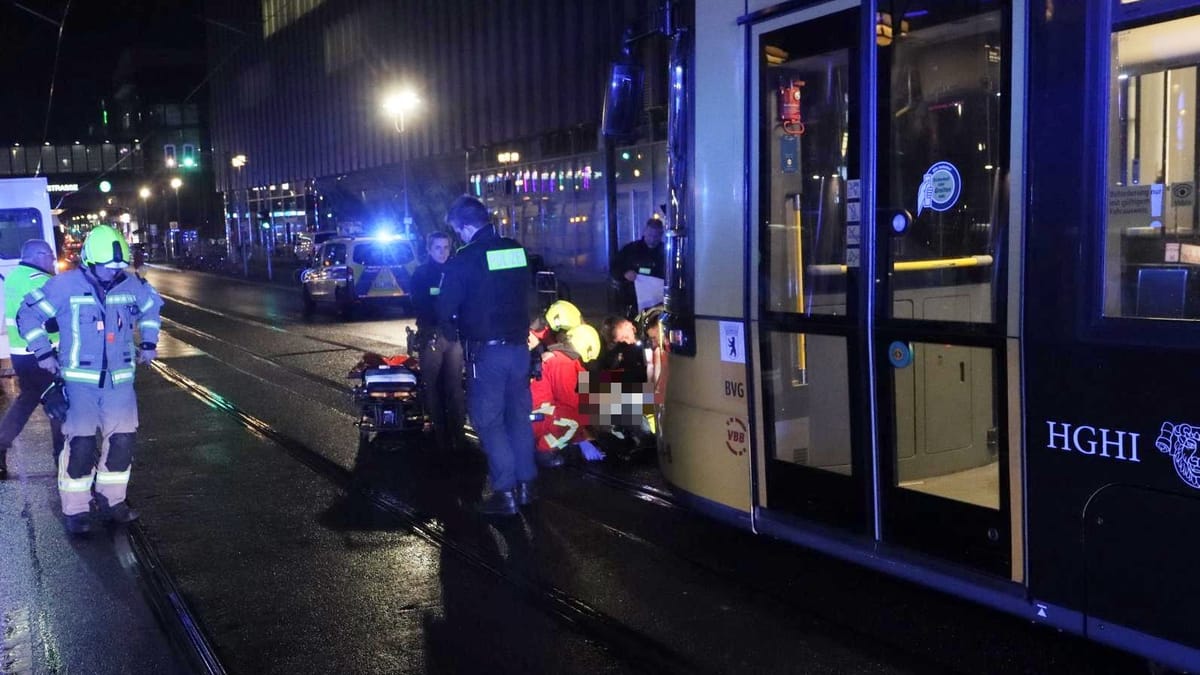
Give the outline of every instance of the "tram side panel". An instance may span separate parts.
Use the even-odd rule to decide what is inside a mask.
[[[1031,22],[1030,87],[1028,163],[1027,226],[1023,356],[1026,386],[1025,452],[1027,469],[1029,586],[1033,600],[1084,614],[1090,637],[1197,669],[1200,665],[1200,625],[1194,619],[1195,600],[1200,597],[1200,549],[1194,536],[1200,517],[1200,413],[1195,392],[1200,371],[1200,315],[1185,315],[1166,322],[1138,312],[1136,285],[1126,294],[1121,283],[1137,283],[1136,269],[1125,278],[1102,279],[1114,262],[1123,268],[1163,269],[1166,243],[1160,232],[1158,260],[1144,265],[1105,250],[1131,231],[1112,210],[1111,195],[1140,177],[1118,177],[1112,155],[1123,147],[1113,141],[1114,114],[1120,78],[1101,50],[1089,49],[1088,18],[1083,7],[1060,3],[1055,20]],[[1127,34],[1111,41],[1117,51],[1135,45],[1146,36]],[[1177,65],[1190,68],[1200,62],[1200,49],[1176,56]],[[1191,146],[1193,173],[1197,132],[1193,128],[1177,140]],[[1197,240],[1194,226],[1173,232],[1176,242]],[[1130,73],[1154,75],[1155,64],[1126,64]],[[1140,182],[1153,183],[1157,163]],[[1189,109],[1197,103],[1193,86]]]
[[[751,504],[749,389],[744,350],[752,345],[751,331],[744,317],[745,279],[744,257],[747,245],[743,237],[746,199],[743,181],[745,165],[743,157],[745,74],[744,35],[736,20],[737,15],[727,3],[696,2],[695,7],[692,83],[694,122],[689,148],[687,223],[694,253],[695,342],[696,356],[670,356],[659,463],[667,480],[682,491],[748,514]],[[738,346],[742,353],[729,355],[728,334],[722,334],[722,325],[740,330]]]

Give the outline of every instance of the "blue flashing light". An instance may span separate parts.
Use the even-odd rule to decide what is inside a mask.
[[[395,223],[389,220],[377,222],[372,231],[372,236],[386,241],[396,238],[396,230]]]

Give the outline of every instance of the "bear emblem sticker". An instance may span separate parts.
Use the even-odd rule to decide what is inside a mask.
[[[962,183],[960,173],[954,165],[948,162],[943,161],[933,164],[925,173],[917,193],[917,217],[927,208],[939,212],[947,211],[956,204],[961,194]]]

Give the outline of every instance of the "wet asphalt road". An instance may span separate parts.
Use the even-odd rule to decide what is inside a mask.
[[[455,458],[437,455],[419,438],[382,438],[360,449],[345,375],[363,350],[401,353],[406,319],[387,312],[345,323],[328,314],[304,321],[297,289],[154,269],[148,277],[167,299],[160,367],[139,372],[143,442],[130,493],[143,512],[144,528],[231,672],[579,672],[795,672],[812,673],[971,672],[1139,672],[1137,659],[800,549],[727,528],[671,506],[640,498],[585,472],[571,469],[542,474],[543,499],[519,518],[492,522],[469,511],[483,482],[483,462],[476,450]],[[652,466],[603,468],[611,475],[653,473]]]

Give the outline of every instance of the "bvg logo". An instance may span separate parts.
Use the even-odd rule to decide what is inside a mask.
[[[1197,454],[1198,446],[1200,439],[1200,427],[1187,424],[1176,424],[1169,422],[1164,422],[1155,443],[1156,448],[1165,454],[1170,454],[1175,468],[1180,478],[1191,487],[1200,489],[1200,458]]]

